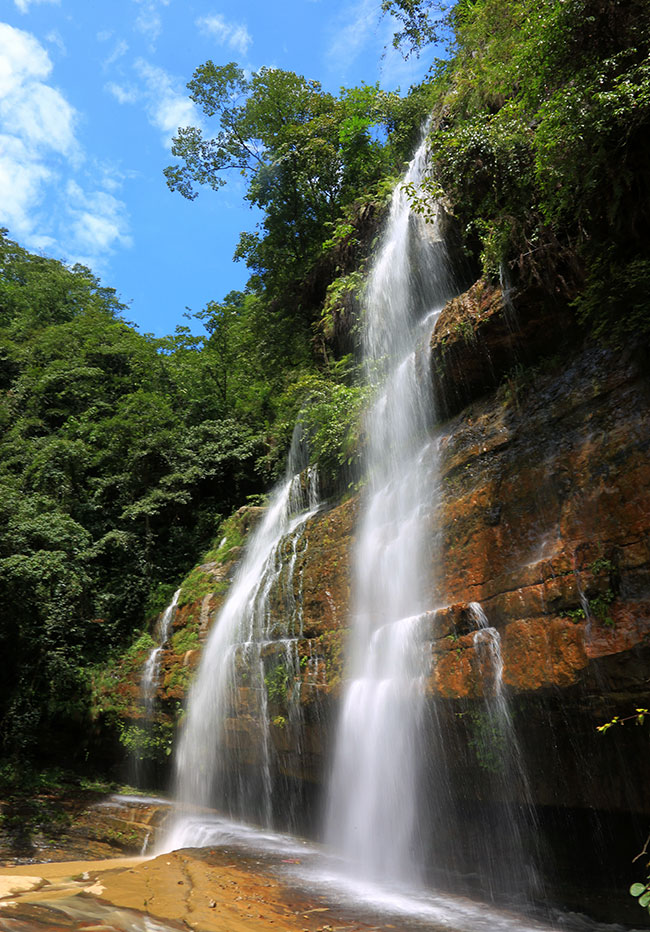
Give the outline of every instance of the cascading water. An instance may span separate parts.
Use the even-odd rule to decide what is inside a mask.
[[[349,679],[340,720],[327,815],[327,839],[332,846],[369,876],[416,881],[423,865],[423,849],[418,836],[425,682],[430,671],[431,653],[426,640],[428,616],[423,613],[432,603],[431,540],[427,538],[427,519],[437,479],[437,448],[428,435],[433,409],[426,341],[451,288],[446,253],[435,227],[411,211],[408,188],[419,186],[426,168],[426,143],[421,144],[401,186],[394,193],[384,242],[367,285],[364,353],[369,380],[378,385],[378,397],[367,419],[369,488],[357,540],[353,629],[349,649]]]
[[[326,836],[331,850],[346,860],[346,867],[303,842],[199,811],[195,807],[216,806],[229,817],[296,828],[286,807],[287,785],[279,785],[270,721],[275,691],[283,694],[285,745],[300,755],[302,730],[300,689],[315,689],[326,676],[316,639],[303,638],[300,559],[308,519],[318,510],[317,477],[297,464],[295,444],[286,481],[275,491],[261,525],[252,536],[225,605],[214,624],[189,701],[188,714],[176,760],[178,799],[196,814],[177,816],[158,849],[225,844],[278,853],[301,883],[423,920],[422,928],[445,928],[466,932],[542,929],[539,924],[454,896],[458,890],[501,898],[506,894],[528,907],[536,882],[530,839],[536,826],[504,680],[500,637],[477,602],[462,610],[462,630],[447,634],[441,582],[435,579],[436,521],[440,477],[428,340],[442,306],[453,290],[445,250],[435,227],[410,210],[409,194],[423,178],[427,150],[422,144],[393,197],[387,231],[367,287],[364,351],[369,383],[376,385],[376,401],[367,418],[368,481],[354,559],[353,619],[347,673],[326,809]],[[435,657],[466,649],[471,641],[478,686],[473,700],[434,700]],[[419,882],[434,880],[439,892],[424,891]],[[404,891],[405,882],[420,889]]]
[[[181,590],[178,589],[157,623],[154,633],[156,644],[148,656],[144,666],[141,681],[141,693],[146,718],[149,722],[152,717],[156,691],[160,673],[160,665],[162,650],[169,637],[176,610],[177,605]]]
[[[367,877],[418,884],[425,879],[493,896],[529,894],[535,882],[526,847],[531,807],[503,684],[499,636],[476,605],[469,610],[477,627],[475,647],[486,697],[481,711],[446,707],[428,693],[438,649],[430,650],[443,581],[435,580],[436,513],[439,480],[433,392],[429,376],[428,338],[452,286],[445,249],[433,225],[411,210],[409,199],[422,182],[426,166],[426,146],[423,142],[393,198],[385,237],[367,286],[364,349],[368,378],[377,385],[377,399],[367,419],[369,483],[355,553],[355,585],[347,685],[340,718],[326,818],[326,836],[330,846]],[[484,769],[485,809],[470,813],[463,801],[461,760]],[[450,725],[457,715],[467,715],[469,746],[454,746]]]
[[[282,806],[285,821],[291,825],[291,802],[286,793],[274,793],[273,744],[271,738],[270,706],[276,693],[282,693],[288,707],[289,721],[280,723],[292,730],[293,743],[299,745],[299,703],[292,685],[298,682],[301,674],[298,641],[302,632],[302,609],[294,589],[294,569],[306,524],[319,508],[318,474],[314,468],[305,466],[299,428],[296,428],[285,481],[274,491],[262,522],[253,533],[227,599],[213,625],[188,702],[188,711],[176,758],[177,799],[182,807],[215,806],[232,817],[242,818],[268,826],[275,820],[277,805]],[[181,814],[174,821],[162,844],[165,849],[201,844],[196,821]],[[285,594],[283,615],[272,610],[271,597],[279,589]],[[251,747],[257,747],[256,760],[246,759]]]
[[[491,625],[480,604],[469,603],[470,613],[477,626],[473,639],[483,691],[483,710],[474,713],[474,747],[498,804],[488,811],[491,824],[483,833],[477,851],[482,867],[481,873],[486,891],[491,894],[509,894],[512,898],[526,901],[541,892],[536,867],[537,860],[533,842],[536,825],[528,781],[515,730],[509,701],[503,686],[503,664],[500,633]]]
[[[142,715],[140,727],[136,733],[136,741],[130,761],[130,778],[134,785],[143,788],[155,783],[155,772],[150,761],[146,760],[147,747],[155,728],[155,707],[156,693],[159,683],[162,653],[171,631],[181,590],[179,588],[174,594],[172,600],[157,621],[153,633],[155,645],[149,653],[143,667],[140,683],[140,690]]]

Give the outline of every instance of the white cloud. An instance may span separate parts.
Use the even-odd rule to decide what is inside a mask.
[[[169,5],[170,0],[133,0],[140,6],[140,11],[135,22],[136,29],[142,33],[149,41],[150,46],[153,47],[162,30],[162,22],[159,11],[159,5],[165,6]]]
[[[23,13],[27,13],[30,5],[33,3],[52,3],[58,5],[60,2],[60,0],[14,0],[15,4],[19,11]]]
[[[328,49],[327,56],[330,67],[343,74],[347,66],[358,57],[367,45],[376,38],[381,14],[378,0],[361,0],[343,11],[335,26],[335,36]]]
[[[104,191],[85,192],[76,181],[69,180],[66,187],[67,211],[71,220],[72,245],[81,257],[103,255],[110,251],[117,245],[128,247],[133,244],[128,231],[128,223],[125,213],[125,205],[111,194]]]
[[[197,125],[199,120],[195,105],[189,100],[184,89],[181,91],[175,81],[164,69],[150,64],[140,58],[136,63],[135,68],[144,84],[144,94],[148,116],[151,123],[163,133],[163,145],[168,149],[172,139],[180,126]]]
[[[220,45],[227,45],[237,51],[242,55],[246,54],[249,46],[252,42],[252,38],[245,25],[226,21],[221,14],[212,14],[196,20],[196,24],[202,32],[215,38]]]
[[[94,176],[91,190],[84,190],[78,181],[66,180],[78,175],[85,157],[75,133],[78,114],[60,91],[47,82],[52,71],[52,64],[46,51],[33,35],[0,22],[0,119],[3,129],[0,139],[0,224],[4,225],[29,248],[46,249],[68,254],[72,251],[82,254],[87,263],[97,266],[116,246],[130,246],[125,205],[107,190],[99,190]]]
[[[108,82],[105,86],[105,88],[120,104],[133,103],[137,102],[140,97],[139,91],[131,86],[126,86],[118,84],[114,82]]]
[[[74,132],[75,111],[59,91],[40,80],[48,77],[52,69],[51,61],[46,51],[32,35],[0,22],[0,117],[5,132],[21,139],[35,147],[44,146],[71,157],[77,148]]]
[[[187,95],[187,91],[180,82],[162,68],[154,65],[141,58],[136,60],[134,67],[140,81],[139,87],[109,81],[105,86],[105,90],[109,93],[121,104],[143,103],[149,121],[154,127],[162,132],[162,144],[168,150],[179,127],[191,125],[200,126],[200,116],[196,107]]]
[[[31,80],[48,77],[52,69],[51,61],[47,52],[31,34],[13,27],[5,23],[0,23],[0,100],[15,91],[22,85]]]
[[[42,202],[44,184],[52,179],[52,173],[46,165],[32,154],[26,145],[17,137],[2,134],[0,138],[0,224],[9,227],[13,235],[28,240],[36,224],[36,219],[33,214],[34,210],[39,208]]]
[[[120,58],[125,55],[129,48],[128,43],[124,40],[119,40],[115,45],[112,51],[103,63],[103,67],[107,68]]]
[[[5,129],[34,146],[50,148],[64,155],[71,156],[78,154],[78,146],[75,138],[74,127],[76,113],[59,91],[40,82],[33,82],[25,87],[14,97],[0,101],[0,115]]]

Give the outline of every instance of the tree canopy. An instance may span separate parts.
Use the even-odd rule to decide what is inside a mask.
[[[642,0],[457,0],[444,18],[450,37],[450,57],[432,71],[432,172],[455,217],[467,249],[480,260],[485,274],[536,286],[548,295],[573,301],[579,317],[602,336],[649,328],[646,297],[650,283],[649,245],[650,183],[645,150],[650,123],[650,9]],[[440,8],[433,0],[390,0],[387,6],[400,8],[420,42],[431,36],[421,17],[432,25]]]
[[[237,64],[216,65],[211,60],[197,68],[188,86],[190,97],[199,107],[215,134],[208,137],[199,126],[182,127],[173,141],[172,154],[180,161],[164,170],[169,188],[191,199],[197,196],[197,183],[218,190],[235,172],[248,179],[246,199],[263,213],[256,232],[243,232],[234,257],[244,260],[252,272],[251,289],[264,291],[266,300],[296,301],[297,284],[306,279],[321,254],[323,245],[348,206],[388,174],[405,154],[405,148],[397,133],[392,144],[390,138],[403,106],[399,96],[381,91],[376,85],[341,90],[337,97],[324,91],[319,83],[280,69],[263,68],[248,78]],[[313,315],[313,298],[308,293],[297,296],[300,311]]]

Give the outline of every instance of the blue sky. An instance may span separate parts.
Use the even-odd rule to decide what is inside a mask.
[[[178,126],[201,122],[184,88],[196,66],[211,58],[218,64],[233,60],[252,71],[264,65],[290,69],[322,82],[326,90],[379,80],[386,89],[404,89],[422,76],[427,64],[416,59],[405,62],[390,47],[393,24],[381,16],[379,0],[107,0],[2,0],[0,19],[0,226],[9,227],[10,236],[28,249],[70,262],[86,263],[131,306],[125,316],[145,332],[163,335],[183,323],[186,306],[196,311],[246,282],[247,268],[231,260],[240,230],[253,229],[256,218],[243,200],[244,180],[235,179],[217,193],[205,189],[193,203],[168,191],[161,171],[170,161],[170,141]]]

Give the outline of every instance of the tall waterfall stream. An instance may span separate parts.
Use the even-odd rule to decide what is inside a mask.
[[[377,398],[367,418],[369,489],[366,496],[355,555],[352,635],[349,651],[349,679],[339,725],[327,818],[328,843],[370,876],[400,878],[411,882],[419,879],[424,853],[418,831],[422,808],[420,789],[425,683],[432,657],[424,642],[429,594],[430,547],[426,538],[426,520],[437,479],[435,442],[428,435],[432,404],[425,347],[436,318],[451,290],[444,247],[432,228],[411,211],[405,185],[396,186],[384,239],[367,287],[366,316],[363,347],[368,379],[376,383]],[[410,166],[404,184],[417,184],[422,178],[427,151],[423,143]]]
[[[422,143],[393,199],[384,238],[367,285],[363,345],[367,379],[375,388],[375,401],[367,417],[367,484],[357,536],[346,678],[324,810],[324,849],[273,832],[274,827],[294,828],[290,787],[274,785],[273,748],[269,730],[269,682],[279,658],[297,685],[300,680],[298,641],[303,632],[299,600],[280,624],[270,609],[270,594],[284,570],[295,593],[293,574],[305,527],[319,509],[318,478],[292,448],[286,479],[273,494],[261,525],[254,531],[228,597],[213,626],[189,698],[187,718],[176,754],[177,811],[158,850],[218,844],[256,846],[298,866],[285,868],[298,881],[424,924],[417,927],[468,931],[596,927],[563,919],[541,924],[437,890],[456,890],[528,909],[539,889],[535,866],[535,825],[503,681],[499,636],[477,603],[470,607],[477,656],[485,691],[481,722],[489,755],[485,778],[504,801],[489,822],[468,831],[474,849],[473,886],[456,883],[462,871],[448,854],[468,830],[452,797],[443,728],[426,688],[436,660],[431,648],[431,627],[440,603],[433,522],[438,484],[438,444],[434,424],[435,401],[429,379],[428,339],[442,307],[454,291],[444,244],[435,227],[412,211],[405,185],[417,188],[426,166],[426,147]],[[244,720],[255,728],[256,761],[244,760],[237,730]],[[300,696],[289,700],[291,738],[300,745]],[[234,682],[243,668],[247,677],[246,708]]]

